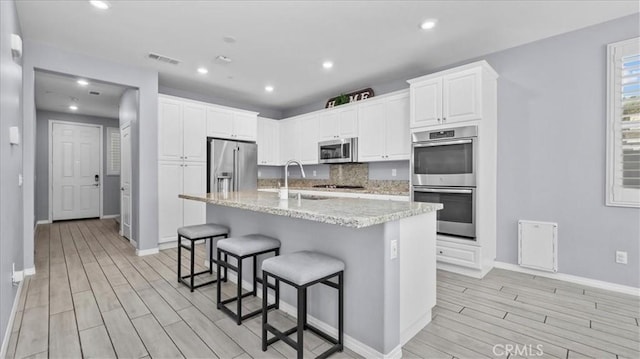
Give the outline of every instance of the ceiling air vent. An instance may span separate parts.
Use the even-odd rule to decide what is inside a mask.
[[[89,94],[92,95],[100,95],[100,92],[94,91],[89,91]]]
[[[180,63],[180,61],[176,59],[154,53],[148,53],[148,58],[159,61],[160,62],[172,64],[172,65],[176,65]]]

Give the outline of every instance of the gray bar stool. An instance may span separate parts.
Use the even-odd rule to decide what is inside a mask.
[[[297,358],[303,358],[303,333],[306,328],[334,345],[317,357],[325,358],[336,352],[343,351],[344,333],[344,270],[345,266],[343,262],[335,258],[317,252],[303,251],[271,258],[264,260],[262,264],[263,277],[262,281],[267,282],[269,277],[274,277],[277,287],[281,281],[297,289],[297,326],[282,332],[272,326],[268,323],[267,306],[267,297],[266,288],[263,289],[262,334],[262,350],[266,352],[267,346],[281,340],[297,350]],[[321,283],[334,288],[338,289],[338,338],[334,338],[315,327],[307,323],[307,288],[317,283]],[[297,332],[297,343],[288,336]],[[267,332],[273,333],[274,337],[268,340]],[[337,276],[337,283],[328,280]]]
[[[242,315],[242,298],[252,295],[257,296],[257,283],[262,283],[265,293],[268,287],[275,290],[276,303],[269,306],[266,310],[278,308],[279,304],[279,292],[277,284],[273,285],[263,281],[257,275],[257,256],[272,252],[277,256],[279,255],[280,243],[277,239],[258,234],[247,235],[220,240],[217,244],[217,265],[218,281],[221,281],[220,272],[223,266],[226,272],[227,268],[236,271],[238,279],[237,282],[237,296],[225,300],[221,300],[221,286],[217,285],[217,292],[216,296],[217,304],[217,308],[235,320],[238,325],[244,320],[260,314],[263,309],[259,309],[248,314]],[[243,259],[253,257],[253,290],[242,295],[242,266]],[[236,313],[227,308],[226,304],[237,301]],[[237,262],[237,266],[232,265],[228,262],[227,255],[235,258]]]
[[[213,267],[212,262],[216,263],[213,256],[213,239],[218,238],[227,238],[230,230],[224,226],[210,223],[208,224],[195,225],[182,227],[177,230],[178,238],[178,256],[177,260],[178,264],[177,274],[178,278],[178,282],[187,285],[193,293],[195,288],[214,283],[219,279],[216,279],[196,285],[194,285],[194,280],[195,276],[207,273],[212,274]],[[209,241],[209,269],[194,274],[195,246],[195,242],[200,240]],[[190,275],[181,276],[182,257],[181,256],[183,248],[190,251]],[[183,239],[189,240],[183,245]],[[227,275],[225,270],[225,282]],[[188,278],[189,282],[184,281]]]

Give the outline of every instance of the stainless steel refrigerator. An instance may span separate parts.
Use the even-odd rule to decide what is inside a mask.
[[[240,191],[253,190],[257,190],[257,145],[252,142],[236,141],[214,138],[208,138],[207,145],[208,160],[207,183],[207,192]]]

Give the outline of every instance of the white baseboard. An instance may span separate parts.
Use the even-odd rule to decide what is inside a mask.
[[[19,300],[23,286],[24,281],[21,281],[18,287],[11,311],[6,330],[3,337],[2,344],[0,348],[0,358],[5,358],[9,343],[10,337],[13,327],[18,306]]]
[[[32,268],[25,268],[23,271],[23,275],[26,276],[31,276],[36,274],[36,270],[35,267],[30,267]]]
[[[470,268],[438,261],[436,267],[438,270],[442,270],[475,278],[481,279],[493,268],[488,267],[481,269]]]
[[[356,353],[366,358],[397,359],[402,358],[402,346],[399,345],[386,354],[381,353],[369,346],[345,334],[344,337],[344,346]],[[308,315],[308,322],[318,328],[333,336],[337,336],[338,329],[312,316]],[[297,307],[294,306],[285,302],[281,298],[280,303],[280,310],[296,319],[297,316]],[[242,283],[242,287],[247,290],[251,290],[253,284],[243,279]],[[237,283],[237,275],[234,273],[228,273],[228,280],[233,283]],[[258,284],[259,289],[257,292],[258,297],[262,299],[262,292],[261,285]],[[268,298],[271,302],[275,302],[275,297],[269,293]],[[208,267],[208,261],[205,261],[205,265]]]
[[[144,256],[151,255],[159,253],[159,248],[155,247],[157,248],[154,248],[143,250],[136,249],[136,255],[139,256]]]
[[[432,318],[432,312],[430,308],[428,313],[417,319],[406,329],[400,333],[400,346],[404,345],[409,341],[419,332],[427,326],[431,322]]]
[[[52,222],[48,220],[38,220],[36,223],[36,225],[46,224],[50,224]]]
[[[177,241],[171,241],[169,242],[165,242],[161,243],[160,242],[158,246],[160,250],[175,248],[177,248]]]
[[[100,218],[103,219],[108,219],[119,218],[120,216],[120,214],[115,214],[111,215],[104,215]]]
[[[568,274],[539,271],[532,269],[524,268],[518,265],[509,263],[496,261],[493,267],[502,269],[544,277],[597,288],[636,296],[640,296],[640,288],[632,287],[609,282],[592,279]]]

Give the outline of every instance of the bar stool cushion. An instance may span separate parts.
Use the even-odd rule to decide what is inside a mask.
[[[308,251],[303,251],[282,255],[266,259],[262,263],[262,270],[282,278],[288,280],[297,285],[301,286],[344,270],[345,266],[343,262],[335,258],[320,253]]]
[[[218,241],[217,248],[240,257],[275,249],[280,247],[280,240],[259,234],[250,234],[243,236],[229,238]]]
[[[209,223],[207,224],[195,225],[182,227],[177,230],[178,234],[185,238],[190,239],[196,239],[212,237],[221,236],[229,233],[229,229],[224,226],[216,224]]]

